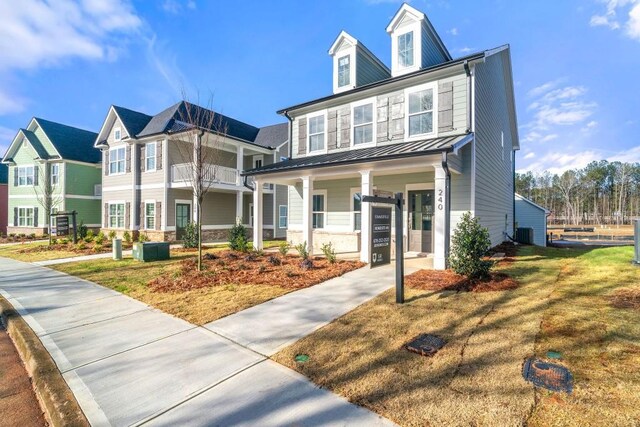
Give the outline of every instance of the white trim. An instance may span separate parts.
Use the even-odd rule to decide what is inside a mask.
[[[94,196],[80,195],[68,194],[64,197],[66,198],[73,199],[93,200],[101,200],[102,198],[102,196]]]
[[[111,229],[115,229],[122,230],[126,229],[126,202],[123,200],[119,200],[115,201],[107,201],[108,206],[107,219],[107,228]],[[111,205],[123,205],[123,210],[122,214],[123,226],[121,227],[111,227]],[[118,218],[117,214],[115,217]]]
[[[18,217],[17,219],[18,225],[14,227],[29,228],[44,228],[42,227],[36,227],[35,225],[36,221],[35,212],[35,208],[38,206],[14,206],[16,207],[13,207],[18,209]],[[31,219],[32,221],[32,225],[20,225],[20,209],[31,209],[32,211]],[[24,217],[26,222],[29,218],[26,214]],[[14,224],[15,222],[15,215],[14,217]],[[8,227],[14,225],[10,224],[12,225],[8,225]]]
[[[9,195],[8,198],[11,199],[30,199],[37,200],[38,196],[34,194],[35,195]]]
[[[307,115],[305,118],[307,126],[306,133],[307,133],[306,138],[306,151],[307,155],[324,154],[328,152],[328,109],[323,109]],[[309,119],[318,117],[320,116],[324,116],[324,125],[323,136],[324,148],[321,150],[316,150],[312,151],[310,148],[310,137],[311,135],[310,130]],[[320,135],[317,133],[313,135]]]
[[[169,139],[165,136],[162,147],[163,152],[162,165],[164,171],[163,178],[163,184],[162,184],[164,188],[169,188],[170,176],[171,167],[170,166],[169,155],[168,157],[169,150],[168,143]],[[169,192],[165,190],[163,193],[161,220],[160,229],[164,231],[167,230],[168,218],[168,194]]]
[[[404,137],[405,141],[412,141],[427,138],[436,138],[438,131],[438,81],[432,82],[404,89],[404,110],[405,115],[404,118]],[[411,94],[431,89],[432,91],[432,97],[433,103],[431,113],[432,111],[432,130],[430,133],[426,133],[410,136],[409,123],[409,98]],[[417,115],[421,113],[413,113]]]
[[[15,187],[34,187],[36,186],[35,182],[36,178],[36,164],[22,164],[14,166],[14,170],[18,170],[13,174],[17,173],[18,177],[17,184]],[[27,170],[25,169],[32,168],[32,183],[28,185],[28,176],[25,170],[24,180],[25,178],[25,184],[20,184],[20,170],[22,169]],[[15,180],[12,176],[11,178]],[[37,185],[40,186],[40,184]]]
[[[328,216],[328,190],[324,189],[313,189],[311,196],[311,219],[310,223],[312,230],[323,230],[327,228]],[[324,196],[323,211],[313,211],[313,195],[323,195]],[[313,227],[313,214],[323,214],[323,227]]]
[[[355,213],[358,212],[354,210],[354,195],[359,192],[362,198],[362,192],[361,187],[350,187],[350,195],[349,206],[350,212],[350,227],[351,231],[359,233],[361,230],[355,230]],[[361,200],[361,209],[359,212],[362,219],[362,210],[363,206]]]
[[[108,170],[108,176],[118,176],[126,174],[127,166],[126,156],[127,146],[126,144],[120,144],[120,145],[109,148],[109,161],[107,166]],[[124,163],[123,172],[119,172],[111,173],[110,165],[112,164],[112,158],[113,160],[112,152],[120,150],[120,149],[124,149],[123,165]],[[117,163],[117,161],[113,163]]]
[[[377,142],[377,97],[371,97],[351,103],[351,130],[350,128],[351,149],[357,149],[375,146]],[[355,144],[355,131],[356,127],[355,122],[355,108],[368,105],[372,104],[372,120],[371,124],[372,128],[372,141],[370,142],[359,144]],[[364,126],[367,124],[362,124],[360,126]]]
[[[261,166],[263,166],[265,165],[264,160],[264,155],[262,154],[258,154],[260,155],[252,155],[252,162],[253,168],[256,168],[256,161],[260,160],[261,162]]]
[[[286,229],[288,225],[289,219],[289,208],[287,204],[280,204],[278,205],[277,206],[277,228],[282,229]],[[282,217],[280,209],[283,207],[285,207],[287,211],[285,216]],[[281,224],[281,221],[279,220],[284,217],[286,219],[286,223],[283,227]]]
[[[157,141],[153,141],[144,144],[145,148],[144,164],[145,166],[145,173],[150,172],[156,172],[157,170],[157,163],[158,159],[157,152]],[[154,168],[149,170],[147,160],[149,158],[148,153],[148,146],[150,146],[151,145],[155,146],[154,147],[154,154],[153,158],[154,162]]]
[[[146,199],[142,202],[144,205],[144,211],[141,216],[143,217],[143,224],[140,224],[140,229],[149,230],[156,230],[157,228],[156,220],[157,214],[156,210],[157,204],[157,200]],[[154,224],[153,228],[148,228],[147,225],[147,205],[153,205],[153,216]]]
[[[134,188],[136,190],[159,189],[165,188],[165,186],[161,183],[155,183],[153,184],[149,184],[135,185]],[[108,186],[102,188],[102,192],[122,191],[129,190],[133,187],[132,186],[126,185],[121,185],[119,186]],[[174,187],[170,186],[166,188],[172,188]]]
[[[119,142],[122,141],[122,126],[118,126],[113,128],[113,134],[114,140],[115,142]],[[118,133],[119,133],[119,137],[115,135]]]
[[[468,98],[468,102],[470,102],[471,108],[471,118],[470,116],[471,123],[468,125],[474,135],[472,148],[471,169],[470,207],[470,211],[473,216],[475,216],[476,210],[476,175],[477,171],[476,162],[477,157],[476,152],[475,125],[475,118],[476,114],[475,105],[475,73],[476,67],[474,63],[471,68],[471,93]]]

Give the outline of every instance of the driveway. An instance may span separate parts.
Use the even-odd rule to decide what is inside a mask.
[[[192,325],[109,289],[39,266],[0,258],[0,292],[21,314],[37,334],[52,356],[92,425],[257,425],[393,425],[389,421],[340,397],[318,387],[299,374],[264,357],[309,330],[327,322],[354,303],[340,304],[340,298],[355,296],[347,293],[332,299],[339,307],[323,317],[316,313],[312,319],[299,319],[308,326],[293,333],[282,333],[287,322],[273,322],[273,338],[268,339],[268,329],[255,330],[264,346],[246,345],[256,322],[246,324],[244,333],[227,334],[242,337],[238,343],[231,339],[214,322],[205,328]],[[302,314],[300,306],[310,303],[304,294],[296,301],[295,313]],[[369,297],[360,288],[354,292],[360,299]],[[287,300],[285,306],[292,307],[293,301]],[[319,314],[322,305],[315,308]]]

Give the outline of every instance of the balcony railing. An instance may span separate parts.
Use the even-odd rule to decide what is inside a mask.
[[[236,185],[238,182],[238,172],[236,169],[218,165],[209,164],[204,169],[204,181],[212,183],[216,183],[232,185]],[[171,183],[191,183],[193,180],[193,165],[189,163],[185,163],[183,164],[174,164],[171,168]]]

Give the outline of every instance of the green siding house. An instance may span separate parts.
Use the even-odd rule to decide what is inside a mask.
[[[2,159],[2,163],[8,165],[8,222],[7,233],[20,233],[41,235],[49,231],[49,212],[65,212],[78,211],[77,221],[91,228],[99,228],[101,212],[101,162],[100,155],[93,147],[97,134],[92,132],[34,117],[26,128],[20,129]]]

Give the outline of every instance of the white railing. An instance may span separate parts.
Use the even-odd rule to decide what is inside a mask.
[[[206,182],[217,183],[232,185],[237,185],[238,181],[238,172],[236,169],[218,165],[208,164],[204,171],[204,179]],[[171,183],[188,183],[192,182],[193,170],[193,164],[185,163],[183,164],[174,164],[171,168]]]

